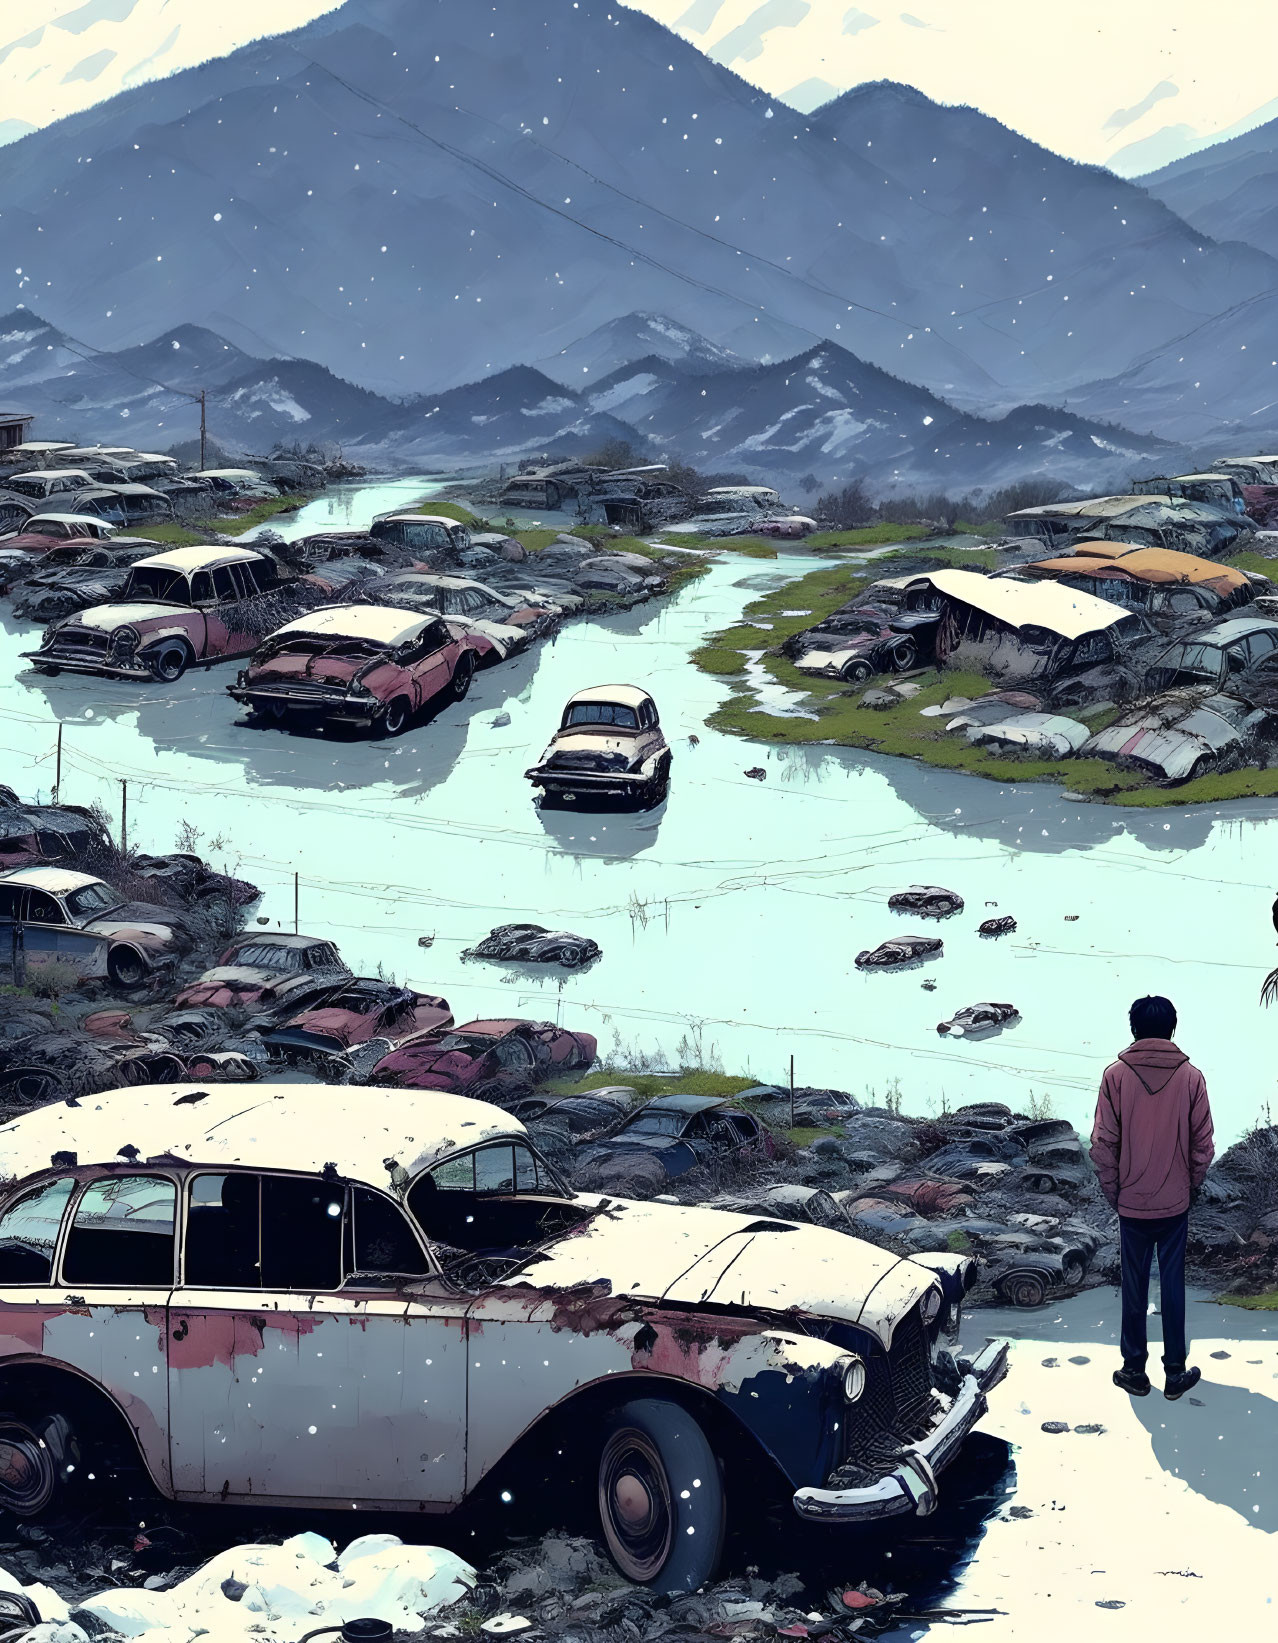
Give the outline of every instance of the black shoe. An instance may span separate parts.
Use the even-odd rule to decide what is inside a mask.
[[[1177,1370],[1166,1370],[1164,1395],[1167,1400],[1174,1401],[1178,1399],[1197,1384],[1201,1376],[1201,1372],[1196,1366]]]
[[[1147,1374],[1142,1370],[1124,1367],[1113,1372],[1112,1379],[1114,1384],[1131,1395],[1143,1397],[1151,1392],[1151,1384]]]

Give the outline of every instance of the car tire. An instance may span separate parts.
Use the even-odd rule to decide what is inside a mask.
[[[626,1579],[655,1587],[663,1592],[696,1590],[714,1577],[722,1550],[724,1535],[724,1492],[716,1459],[702,1428],[691,1414],[673,1401],[644,1398],[624,1403],[611,1418],[600,1456],[597,1486],[600,1520],[607,1550]]]
[[[186,671],[192,659],[189,649],[180,643],[164,647],[151,658],[148,664],[153,677],[157,682],[170,683],[178,681]]]
[[[147,967],[141,954],[133,947],[121,946],[109,950],[107,962],[108,976],[113,985],[127,989],[135,988],[143,984],[147,975]]]
[[[1018,1271],[997,1282],[995,1286],[999,1298],[1016,1308],[1035,1308],[1046,1304],[1048,1288],[1045,1278],[1037,1273],[1029,1271]]]
[[[450,691],[453,698],[458,701],[464,699],[469,692],[476,665],[473,651],[465,651],[459,657],[450,682]]]
[[[892,661],[895,669],[902,672],[907,671],[915,666],[917,661],[917,647],[912,639],[906,639],[895,647],[892,654]]]
[[[388,705],[382,717],[380,728],[382,734],[388,736],[397,736],[405,730],[411,717],[412,708],[408,698],[402,696],[393,699]]]
[[[872,676],[873,670],[870,664],[862,658],[846,663],[840,674],[844,682],[855,684],[867,682]]]
[[[1185,780],[1190,782],[1203,778],[1214,770],[1214,762],[1210,755],[1201,755],[1194,763]]]
[[[0,1511],[22,1521],[61,1517],[76,1504],[84,1474],[79,1440],[68,1418],[59,1412],[36,1408],[20,1412],[0,1411]]]

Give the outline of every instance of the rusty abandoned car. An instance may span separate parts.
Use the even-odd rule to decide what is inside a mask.
[[[757,1511],[760,1486],[790,1499],[801,1518],[830,1525],[932,1510],[946,1468],[1007,1370],[1004,1342],[957,1362],[944,1346],[976,1267],[959,1254],[906,1259],[833,1230],[708,1208],[633,1202],[570,1192],[508,1113],[476,1101],[356,1087],[158,1084],[110,1092],[81,1107],[49,1106],[0,1127],[0,1168],[10,1183],[0,1214],[0,1286],[6,1325],[0,1348],[0,1504],[22,1519],[66,1511],[131,1466],[161,1495],[180,1501],[445,1513],[567,1429],[595,1480],[603,1539],[624,1576],[668,1590],[693,1590],[715,1574],[727,1516]],[[718,1458],[745,1449],[754,1461],[749,1500],[726,1492]]]
[[[0,874],[0,973],[21,986],[24,979],[55,963],[86,977],[104,977],[123,989],[142,985],[152,973],[173,963],[192,943],[174,909],[127,901],[101,878],[59,867],[31,866]]]
[[[319,722],[394,736],[406,729],[418,713],[443,695],[458,701],[466,696],[476,667],[476,650],[439,617],[376,604],[327,606],[283,625],[263,643],[227,692],[260,722]]]
[[[656,704],[647,692],[632,685],[600,685],[576,693],[566,705],[559,727],[539,762],[525,772],[527,779],[541,789],[545,798],[572,804],[582,800],[625,799],[646,806],[658,804],[667,794],[672,754],[660,725]]]
[[[116,678],[176,682],[189,667],[249,654],[271,624],[269,596],[291,578],[274,559],[252,550],[232,547],[180,548],[142,559],[132,567],[119,602],[89,608],[47,629],[39,650],[23,653],[40,673],[81,672]]]

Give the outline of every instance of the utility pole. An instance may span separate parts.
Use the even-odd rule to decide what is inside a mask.
[[[790,1058],[789,1087],[790,1101],[790,1129],[795,1129],[795,1096],[794,1073],[794,1057],[791,1053]]]
[[[53,794],[53,802],[56,804],[60,802],[60,794],[62,759],[63,725],[59,722],[57,732],[55,779]]]
[[[206,441],[207,437],[206,420],[206,391],[202,388],[199,392],[200,416],[200,471],[204,472],[206,465]]]
[[[297,870],[294,874],[294,934],[299,934],[299,876]]]
[[[127,855],[127,780],[122,780],[121,842],[120,847],[121,855]]]

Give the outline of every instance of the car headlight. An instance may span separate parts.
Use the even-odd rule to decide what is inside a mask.
[[[920,1304],[920,1310],[925,1324],[930,1325],[936,1320],[942,1305],[942,1295],[939,1288],[932,1288],[927,1291]]]
[[[140,636],[136,629],[127,625],[112,631],[110,646],[112,654],[117,657],[130,656],[136,649],[139,642]]]
[[[843,1380],[843,1390],[846,1401],[855,1402],[863,1395],[867,1382],[867,1370],[864,1362],[858,1355],[853,1355],[845,1361]]]

